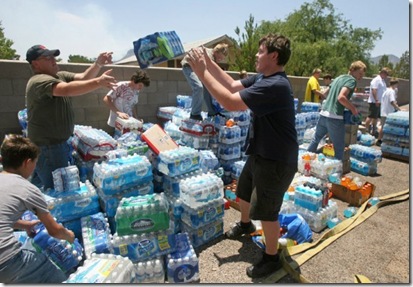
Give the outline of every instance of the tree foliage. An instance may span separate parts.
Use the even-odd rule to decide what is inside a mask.
[[[13,49],[12,46],[15,43],[11,40],[6,38],[4,32],[4,28],[2,27],[2,23],[0,20],[0,59],[14,60],[18,60],[20,57],[20,55],[16,54],[16,50]]]
[[[69,63],[91,63],[95,62],[95,59],[84,57],[86,56],[78,55],[69,55],[68,60]]]
[[[402,55],[398,64],[397,63],[393,71],[392,76],[399,78],[408,79],[410,79],[410,58],[409,51],[405,51]]]
[[[257,24],[254,23],[254,18],[251,14],[248,21],[246,21],[244,28],[245,32],[241,33],[239,28],[236,26],[235,33],[237,34],[238,38],[239,49],[235,49],[235,65],[230,69],[239,71],[243,70],[250,71],[255,71],[255,56],[257,52],[258,48],[259,35],[256,32],[257,28]]]
[[[289,62],[286,66],[287,74],[298,76],[309,76],[314,68],[321,68],[324,73],[330,73],[334,77],[347,72],[351,63],[358,60],[363,61],[368,67],[366,76],[377,72],[370,69],[370,52],[374,47],[374,41],[381,39],[382,33],[381,29],[376,30],[354,27],[340,14],[336,14],[333,4],[328,0],[315,0],[311,3],[305,3],[298,9],[289,14],[284,21],[279,20],[273,21],[263,21],[259,25],[255,24],[252,15],[245,25],[245,33],[240,33],[239,28],[235,30],[239,38],[239,44],[241,51],[237,56],[245,58],[237,60],[234,68],[239,69],[239,63],[243,63],[250,71],[255,71],[253,63],[257,49],[258,41],[261,37],[271,32],[276,32],[287,36],[292,41],[292,54]]]

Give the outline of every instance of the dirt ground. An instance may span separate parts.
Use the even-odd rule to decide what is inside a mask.
[[[359,274],[366,276],[373,283],[410,283],[410,199],[397,203],[381,207],[371,217],[335,241],[319,253],[300,266],[299,270],[302,276],[312,283],[354,283],[354,275]],[[246,267],[260,259],[260,250],[250,237],[243,238],[239,241],[226,239],[222,236],[198,248],[200,276],[200,283],[274,283],[265,278],[253,280],[246,275]],[[410,185],[409,163],[393,159],[383,158],[382,162],[378,164],[378,174],[374,176],[363,176],[353,172],[349,174],[359,177],[376,185],[375,196],[384,196],[408,189]],[[234,222],[238,221],[240,214],[238,210],[232,208],[225,211],[224,224],[224,232],[228,230]],[[343,212],[348,204],[336,198],[331,198],[338,203],[339,211],[339,218],[344,219]],[[289,274],[278,280],[278,283],[298,283]],[[317,240],[328,228],[318,233],[313,233],[313,239]]]

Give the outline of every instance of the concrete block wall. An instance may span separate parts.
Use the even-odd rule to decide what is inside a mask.
[[[25,108],[25,90],[28,79],[31,77],[32,73],[28,63],[24,61],[18,61],[0,60],[0,140],[2,141],[5,134],[12,133],[21,133],[21,128],[18,121],[17,115],[18,111]],[[190,95],[191,91],[190,87],[186,81],[181,69],[175,68],[149,68],[146,70],[151,80],[151,84],[140,93],[139,102],[137,106],[138,117],[147,122],[157,123],[158,121],[156,114],[159,107],[166,106],[176,106],[176,95]],[[102,88],[78,97],[73,97],[73,104],[75,112],[75,118],[76,124],[87,125],[105,130],[111,134],[114,131],[106,124],[109,113],[109,110],[103,102],[103,98],[109,90]],[[118,81],[129,80],[131,76],[137,68],[136,66],[127,66],[109,65],[101,70],[112,69],[112,73]],[[298,98],[300,103],[303,101],[307,81],[309,77],[292,77],[291,75],[290,79],[293,89],[294,97]],[[410,81],[406,80],[401,80],[399,86],[399,90],[398,103],[402,105],[410,103]],[[75,72],[83,72],[88,66],[88,64],[59,64],[61,70],[65,70]],[[358,82],[358,87],[362,88],[369,85],[371,78],[365,78]],[[238,79],[238,72],[228,72],[234,79]]]

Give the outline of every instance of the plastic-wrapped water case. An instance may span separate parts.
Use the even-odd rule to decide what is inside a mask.
[[[343,168],[343,164],[341,160],[336,159],[323,156],[318,157],[313,153],[305,152],[305,154],[315,159],[305,160],[301,157],[299,157],[298,162],[298,171],[303,174],[305,174],[305,165],[309,162],[309,169],[310,174],[321,179],[327,180],[329,174],[336,173],[342,173]]]
[[[204,203],[196,207],[190,206],[182,202],[182,212],[181,217],[182,221],[189,226],[193,228],[198,228],[214,221],[224,216],[224,210],[225,210],[224,206],[225,202],[223,198],[217,198]]]
[[[137,196],[150,194],[154,194],[154,186],[153,182],[150,182],[128,188],[119,192],[119,193],[112,195],[106,195],[102,190],[98,188],[97,192],[99,196],[99,200],[102,210],[106,213],[108,217],[114,217],[117,209],[122,198],[127,198],[133,196]]]
[[[54,189],[57,191],[61,192],[66,191],[72,191],[76,190],[80,188],[80,180],[79,171],[77,167],[78,166],[72,165],[70,166],[56,169],[52,173],[54,185]]]
[[[199,261],[197,257],[194,249],[190,241],[189,235],[186,233],[180,233],[175,235],[176,239],[176,251],[169,254],[165,257],[167,272],[167,277],[168,283],[186,283],[193,282],[199,280]]]
[[[165,273],[162,256],[157,258],[143,261],[142,262],[134,263],[136,275],[136,283],[165,283]]]
[[[240,126],[236,125],[235,125],[231,127],[223,126],[221,126],[219,130],[219,136],[218,141],[221,143],[227,144],[231,144],[236,143],[241,141],[241,130]]]
[[[133,117],[129,117],[128,119],[124,119],[119,117],[117,117],[115,121],[115,133],[118,132],[120,136],[121,135],[125,133],[133,131],[134,132],[138,133],[142,131],[143,123],[139,120]]]
[[[372,162],[368,163],[357,159],[352,157],[350,157],[350,165],[351,171],[353,171],[361,174],[367,176],[371,175],[375,175],[377,172],[377,162]]]
[[[172,176],[176,176],[181,175],[200,168],[199,157],[199,153],[196,149],[189,147],[183,146],[179,146],[178,148],[165,151],[161,151],[157,160],[157,169],[166,175]]]
[[[387,153],[395,154],[398,155],[402,155],[403,153],[403,147],[396,143],[388,142],[390,143],[383,142],[381,146],[381,151]]]
[[[192,100],[192,96],[186,95],[178,95],[176,96],[177,106],[182,108],[185,109],[191,109]]]
[[[383,133],[390,134],[398,136],[402,136],[406,135],[406,126],[400,126],[387,123],[387,120],[383,127]]]
[[[409,112],[407,111],[399,111],[397,112],[388,114],[387,118],[386,119],[386,123],[392,125],[408,127],[410,124]]]
[[[103,215],[104,214],[100,212],[95,214],[84,217],[81,218],[82,235],[85,254],[85,256],[88,260],[90,258],[92,253],[100,254],[101,253],[109,253],[109,245],[111,237],[109,224],[107,218]]]
[[[300,185],[295,188],[294,199],[294,203],[297,205],[310,210],[316,212],[320,209],[322,205],[323,195],[321,190],[308,187],[309,186]]]
[[[131,187],[149,182],[153,180],[152,167],[147,157],[138,155],[133,155],[102,162],[101,164],[96,163],[94,168],[93,183],[107,195],[112,195]]]
[[[211,241],[219,236],[223,235],[223,218],[220,218],[215,221],[208,224],[199,228],[193,228],[182,222],[182,231],[187,232],[191,240],[193,247],[196,248]]]
[[[86,283],[135,283],[135,278],[136,276],[135,269],[132,262],[127,258],[110,254],[93,254],[90,259],[86,259],[83,265],[76,270],[76,272],[72,273],[64,283],[73,283],[77,284]]]
[[[325,208],[321,208],[316,212],[312,211],[308,209],[294,204],[294,205],[290,206],[289,213],[298,213],[303,217],[310,227],[313,232],[319,232],[326,228],[328,220],[337,217],[338,206],[336,202],[332,200],[329,200],[328,204]]]
[[[81,183],[79,190],[68,192],[57,192],[54,190],[50,189],[44,193],[48,208],[53,216],[59,221],[63,222],[81,218],[81,217],[96,213],[100,211],[100,207],[96,190],[92,184],[88,181],[85,183]]]
[[[189,206],[194,207],[200,206],[205,203],[211,200],[219,198],[223,198],[223,187],[224,185],[222,179],[216,175],[212,173],[205,173],[180,181],[180,196],[183,202]]]
[[[107,152],[116,148],[116,143],[115,139],[106,132],[100,129],[93,128],[90,126],[75,125],[74,130],[74,135],[72,143],[74,149],[81,155],[84,160],[101,159]]]
[[[134,49],[134,53],[138,61],[140,68],[144,69],[151,65],[161,63],[181,55],[185,53],[183,46],[178,36],[175,31],[168,31],[166,32],[157,32],[153,34],[148,35],[133,42]]]
[[[199,169],[184,174],[172,177],[167,175],[163,175],[163,189],[165,193],[172,196],[179,197],[180,195],[180,188],[179,183],[183,180],[200,174],[203,172]]]
[[[200,160],[200,166],[203,171],[206,172],[218,169],[219,167],[219,163],[218,159],[214,153],[210,150],[201,150],[200,152],[199,150]]]
[[[372,147],[367,147],[362,145],[356,144],[351,144],[353,145],[349,145],[350,151],[350,156],[356,159],[367,163],[371,163],[375,162],[376,163],[380,163],[382,160],[382,151],[374,148]]]
[[[320,103],[308,102],[302,102],[301,107],[301,112],[318,112],[320,110],[321,106],[321,104]]]
[[[376,141],[375,137],[369,134],[361,134],[360,139],[358,140],[361,145],[366,146],[370,146],[374,145],[375,141]]]
[[[240,159],[241,155],[241,143],[226,144],[220,143],[218,149],[218,158],[224,160]]]
[[[231,169],[231,174],[232,178],[237,179],[238,179],[246,162],[241,160],[240,161],[236,161],[233,165]]]
[[[181,130],[188,133],[200,136],[212,136],[216,134],[215,127],[212,122],[208,121],[199,121],[191,119],[185,119],[181,121],[180,131]]]
[[[48,233],[45,227],[34,236],[34,245],[38,251],[42,252],[64,272],[72,271],[70,269],[77,267],[83,259],[83,248],[76,237],[75,240],[73,244],[72,244],[65,240],[60,240],[53,237],[48,234]]]
[[[195,149],[199,149],[204,150],[208,148],[209,144],[209,137],[207,136],[197,135],[182,131],[180,140],[183,145],[194,148]]]
[[[115,233],[112,238],[110,246],[111,250],[111,253],[127,257],[134,262],[137,262],[161,256],[175,251],[176,246],[174,233],[172,223],[168,229],[160,231],[129,235],[120,236]]]
[[[116,224],[116,229],[119,236],[131,234],[139,234],[153,232],[168,229],[169,225],[169,212],[168,214],[169,205],[166,197],[164,193],[152,194],[140,196],[135,196],[127,198],[123,198],[120,202],[115,216]]]
[[[141,156],[145,155],[149,148],[147,144],[139,140],[135,140],[133,141],[123,142],[118,144],[118,149],[122,149],[126,150],[128,155],[135,155],[133,154],[141,155]]]
[[[157,113],[157,117],[166,120],[172,120],[172,117],[175,112],[178,108],[179,107],[171,106],[166,106],[164,107],[159,107]]]
[[[175,141],[179,141],[183,132],[180,130],[178,125],[172,121],[167,121],[164,125],[164,131]]]

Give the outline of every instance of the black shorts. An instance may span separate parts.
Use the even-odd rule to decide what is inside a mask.
[[[250,155],[245,164],[238,181],[236,194],[241,199],[251,204],[249,217],[253,220],[272,221],[278,221],[278,216],[283,200],[284,195],[292,181],[297,170],[297,166],[292,166],[276,161],[265,159],[257,155]]]
[[[375,103],[369,103],[369,113],[368,117],[371,118],[377,119],[380,118],[380,105],[377,107]]]

